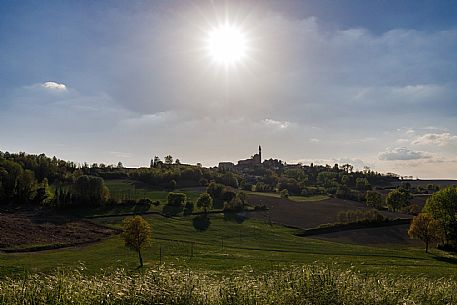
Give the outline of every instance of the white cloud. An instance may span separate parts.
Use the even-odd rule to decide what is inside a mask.
[[[457,142],[457,135],[451,135],[451,134],[447,132],[445,133],[430,133],[419,136],[415,138],[412,142],[413,144],[418,145],[428,145],[432,144],[433,145],[444,146],[454,142]]]
[[[272,126],[279,129],[287,129],[291,124],[290,122],[286,121],[279,121],[267,118],[263,120],[263,123],[269,126]]]
[[[61,83],[54,82],[52,81],[47,81],[49,82],[45,82],[39,85],[41,86],[41,87],[46,89],[58,91],[67,91],[67,87],[65,84]]]
[[[409,143],[410,141],[409,139],[401,138],[400,138],[396,140],[396,143],[402,144]]]
[[[380,160],[387,161],[404,161],[409,160],[430,159],[431,155],[425,152],[411,150],[405,147],[401,147],[399,148],[389,148],[387,149],[383,152],[378,155],[378,159]]]
[[[133,127],[146,127],[152,125],[168,123],[176,119],[177,117],[176,112],[166,111],[164,112],[159,112],[148,114],[143,114],[136,116],[123,119],[120,123],[124,126]]]

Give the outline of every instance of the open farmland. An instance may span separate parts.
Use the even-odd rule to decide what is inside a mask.
[[[249,203],[255,205],[265,205],[269,210],[262,212],[251,212],[247,213],[248,217],[293,227],[305,229],[316,227],[323,224],[333,223],[338,221],[337,217],[339,212],[355,209],[358,210],[367,210],[366,205],[362,203],[344,199],[332,198],[316,201],[309,201],[297,202],[287,199],[281,199],[272,197],[249,194],[248,197]],[[411,215],[404,214],[385,211],[380,212],[386,217],[391,218],[411,218]]]
[[[106,227],[87,221],[79,219],[71,218],[53,213],[34,211],[14,212],[16,213],[6,212],[0,213],[0,251],[14,252],[21,251],[33,251],[65,247],[85,244],[95,242],[109,237],[116,233],[116,231]]]

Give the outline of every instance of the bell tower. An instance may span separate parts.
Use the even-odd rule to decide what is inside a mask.
[[[258,152],[259,156],[259,164],[263,163],[262,162],[261,150],[261,146],[259,144],[259,154]]]

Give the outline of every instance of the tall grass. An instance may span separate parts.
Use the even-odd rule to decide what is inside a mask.
[[[281,270],[259,275],[246,270],[230,276],[224,277],[190,271],[177,270],[171,267],[163,266],[157,269],[145,269],[144,271],[132,273],[122,269],[93,276],[86,275],[81,270],[61,271],[51,275],[39,274],[29,275],[21,279],[6,278],[0,284],[0,304],[184,304],[188,305],[199,304],[275,304],[279,305],[308,304],[412,304],[457,304],[457,283],[450,279],[433,280],[417,277],[397,278],[386,275],[371,277],[349,270],[342,271],[321,266],[293,267],[287,270]]]

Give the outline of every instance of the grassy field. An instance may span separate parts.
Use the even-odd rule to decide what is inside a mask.
[[[165,204],[167,199],[168,192],[163,190],[159,190],[146,184],[129,180],[105,180],[105,183],[110,191],[110,195],[112,198],[121,200],[124,199],[134,199],[136,200],[144,198],[148,198],[153,201],[158,200],[162,203],[160,204]],[[191,200],[195,202],[200,194],[201,193],[196,191],[182,190],[174,190],[177,192],[182,192],[186,194],[189,200]]]
[[[433,250],[431,254],[425,254],[423,249],[415,248],[399,249],[377,248],[337,243],[293,236],[295,230],[279,226],[271,226],[260,221],[247,220],[240,224],[227,220],[221,215],[211,215],[211,225],[207,231],[199,232],[192,226],[192,217],[167,218],[152,215],[145,218],[152,224],[154,238],[150,247],[144,251],[146,266],[153,267],[162,263],[213,274],[233,274],[250,267],[255,272],[265,272],[291,265],[318,263],[356,270],[367,274],[424,275],[434,278],[446,276],[455,276],[457,271],[457,259],[437,250]],[[105,270],[123,267],[133,271],[137,265],[137,255],[125,248],[119,235],[101,242],[82,247],[32,253],[0,255],[0,274],[19,274],[25,270],[33,272],[49,272],[58,267],[73,268],[84,265],[88,273],[98,273],[101,268]],[[118,227],[123,217],[96,220],[106,225]]]

